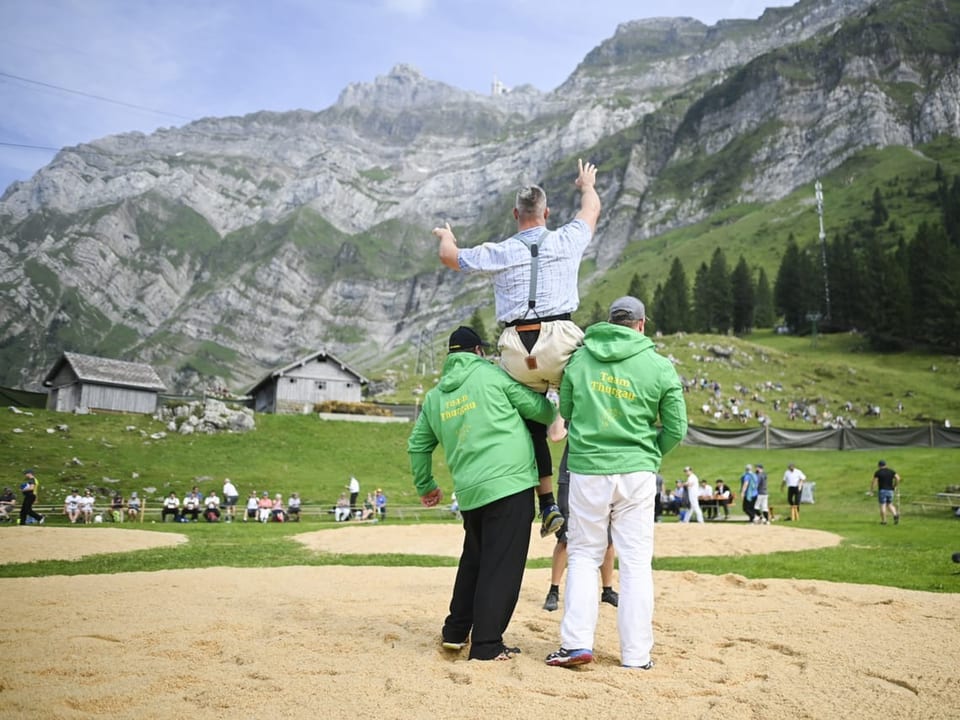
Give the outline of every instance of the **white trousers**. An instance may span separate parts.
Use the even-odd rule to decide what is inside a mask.
[[[567,534],[568,564],[564,613],[560,628],[562,648],[571,649],[592,649],[599,611],[598,576],[607,546],[607,529],[609,524],[615,550],[619,559],[620,594],[617,615],[622,664],[636,666],[649,663],[653,640],[652,620],[654,605],[652,562],[654,535],[654,499],[656,491],[656,475],[645,471],[612,475],[583,475],[571,472]]]
[[[682,522],[689,522],[692,515],[696,515],[698,523],[704,523],[703,514],[699,504],[699,499],[697,495],[693,493],[688,493],[689,497],[690,509],[684,517]]]

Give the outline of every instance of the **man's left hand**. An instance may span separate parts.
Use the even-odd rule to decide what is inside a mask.
[[[438,487],[421,496],[421,502],[424,507],[435,507],[442,499],[442,490]]]

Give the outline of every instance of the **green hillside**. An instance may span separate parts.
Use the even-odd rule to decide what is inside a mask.
[[[600,277],[590,279],[582,298],[578,320],[584,322],[595,302],[605,307],[615,298],[625,293],[635,273],[639,276],[651,294],[657,285],[665,280],[674,258],[681,261],[691,282],[699,264],[708,260],[716,248],[722,248],[731,267],[743,256],[754,272],[763,267],[771,281],[775,278],[789,237],[793,235],[801,247],[818,245],[819,226],[812,182],[809,187],[799,189],[779,201],[765,205],[735,204],[693,225],[675,229],[657,236],[631,242],[615,266]],[[825,230],[828,241],[839,235],[857,232],[871,221],[874,192],[880,189],[890,220],[875,231],[882,246],[892,249],[900,239],[912,237],[922,222],[937,223],[942,220],[936,197],[937,185],[935,177],[938,162],[948,178],[960,174],[960,139],[945,136],[917,149],[892,147],[861,152],[821,179],[823,185]]]

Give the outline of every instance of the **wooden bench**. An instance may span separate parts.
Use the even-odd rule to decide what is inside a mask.
[[[915,500],[911,500],[908,504],[912,507],[918,509],[925,514],[928,509],[937,510],[948,510],[955,513],[960,505],[955,501],[951,501],[951,499],[943,496],[945,494],[933,494],[935,495],[922,496]]]

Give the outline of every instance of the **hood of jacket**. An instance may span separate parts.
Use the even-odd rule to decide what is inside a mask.
[[[491,364],[488,359],[470,352],[455,352],[449,354],[445,361],[438,387],[444,392],[455,392],[467,379],[473,373],[483,364]]]
[[[587,328],[584,339],[584,346],[588,352],[600,361],[607,362],[619,361],[632,356],[656,349],[651,339],[631,328],[606,322],[600,322],[592,325]]]

